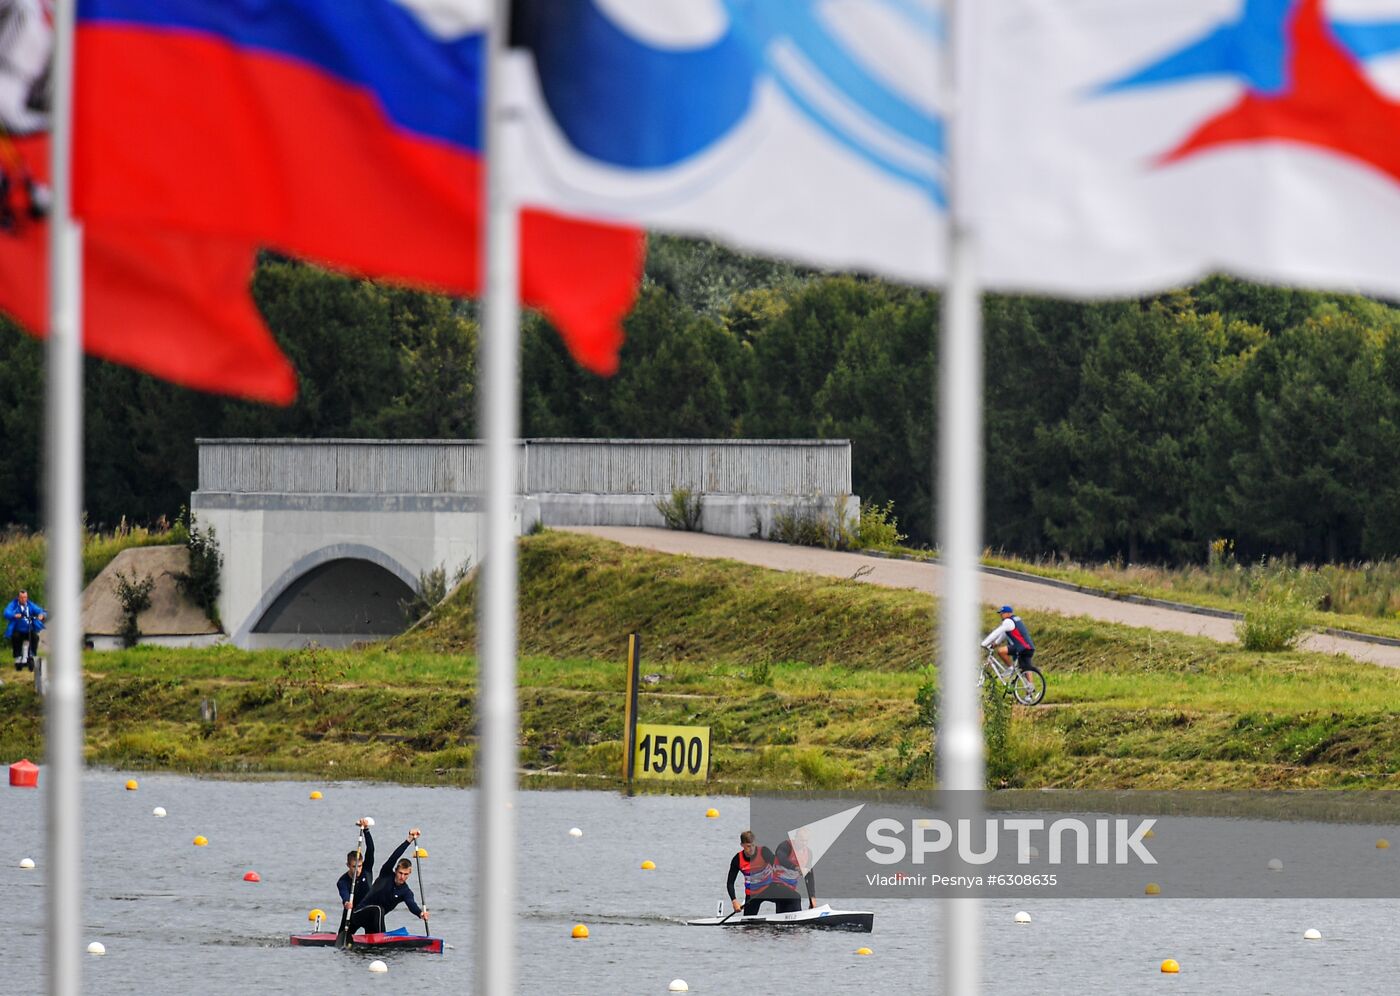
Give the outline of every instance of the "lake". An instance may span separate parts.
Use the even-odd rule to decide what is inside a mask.
[[[67,928],[106,945],[105,957],[84,956],[84,993],[117,994],[471,993],[473,949],[474,900],[473,790],[360,783],[227,780],[94,769],[84,780],[84,920]],[[747,799],[730,797],[626,797],[610,792],[562,791],[518,794],[521,992],[545,994],[663,994],[672,978],[684,978],[695,994],[939,992],[939,906],[927,900],[859,900],[843,905],[877,911],[873,934],[731,931],[686,927],[684,918],[714,915],[738,834],[747,825]],[[1190,900],[1145,897],[1131,900],[983,901],[983,975],[987,993],[1121,993],[1151,986],[1175,993],[1367,993],[1394,991],[1394,901]],[[335,883],[355,842],[354,820],[373,815],[380,863],[414,825],[423,829],[422,883],[434,933],[452,945],[442,957],[404,952],[387,956],[388,975],[369,974],[370,955],[288,946],[288,935],[308,930],[307,911],[320,906],[338,923]],[[0,788],[0,886],[9,898],[0,993],[42,993],[44,866],[42,807],[46,771],[39,791]],[[390,914],[390,926],[422,927],[401,908]],[[1182,964],[1179,976],[1162,976],[1157,967],[1169,956]],[[575,922],[590,927],[588,940],[570,939]],[[1012,923],[1018,909],[1032,914],[1029,927]],[[1306,928],[1321,930],[1322,942],[1302,941]],[[39,864],[32,872],[18,868],[24,856]],[[257,870],[261,883],[243,882],[247,870]],[[191,846],[196,834],[208,837],[208,847]],[[127,778],[139,779],[139,791],[124,790]]]

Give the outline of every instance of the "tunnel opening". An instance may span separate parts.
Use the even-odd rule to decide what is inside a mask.
[[[369,561],[351,558],[339,558],[320,564],[292,582],[277,598],[251,630],[255,634],[355,637],[384,637],[404,632],[411,621],[405,609],[415,596],[413,590],[391,571]]]

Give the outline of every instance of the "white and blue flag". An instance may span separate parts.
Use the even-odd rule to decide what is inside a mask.
[[[946,178],[940,84],[941,18],[934,0],[514,0],[512,99],[524,122],[511,160],[520,199],[606,220],[719,238],[747,250],[787,257],[822,267],[869,271],[912,282],[935,283],[944,277]]]

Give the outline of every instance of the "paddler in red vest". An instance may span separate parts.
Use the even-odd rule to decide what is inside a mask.
[[[810,852],[807,845],[807,830],[803,828],[783,840],[776,849],[774,857],[773,880],[775,884],[792,892],[797,898],[797,905],[791,909],[800,909],[799,883],[805,885],[809,908],[815,908],[815,889]],[[786,911],[779,905],[779,912]]]
[[[800,897],[785,886],[774,883],[775,857],[769,848],[756,844],[753,832],[745,829],[740,836],[741,848],[732,860],[726,878],[726,887],[735,912],[742,908],[744,917],[756,915],[762,902],[772,902],[777,913],[800,910]],[[734,882],[736,875],[743,875],[745,899],[742,904],[736,897]]]

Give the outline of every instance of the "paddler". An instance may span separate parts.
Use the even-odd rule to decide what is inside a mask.
[[[368,828],[372,825],[372,820],[363,817],[355,824],[361,829],[364,841],[364,855],[357,849],[348,852],[346,858],[347,871],[337,880],[337,887],[344,909],[352,910],[362,904],[371,884],[366,869],[372,869],[374,864],[374,844]]]
[[[772,902],[779,913],[792,912],[800,909],[800,896],[784,885],[774,881],[775,857],[771,849],[757,844],[752,830],[744,830],[740,836],[741,847],[732,860],[726,878],[726,887],[735,912],[742,908],[744,917],[756,915],[762,902]],[[734,884],[735,875],[743,875],[745,898],[743,904],[737,899]]]
[[[791,891],[797,898],[796,905],[785,911],[780,903],[778,907],[779,912],[800,910],[799,882],[805,885],[809,908],[815,908],[815,889],[810,852],[807,845],[807,830],[803,828],[796,831],[795,841],[790,837],[784,839],[774,852],[773,883]]]
[[[384,917],[402,902],[412,914],[426,922],[429,918],[428,910],[419,908],[411,888],[407,884],[413,865],[408,859],[402,857],[407,848],[421,836],[421,831],[416,828],[410,830],[406,840],[400,844],[381,868],[378,876],[362,900],[356,904],[348,929],[351,935],[362,929],[369,933],[384,933]]]

